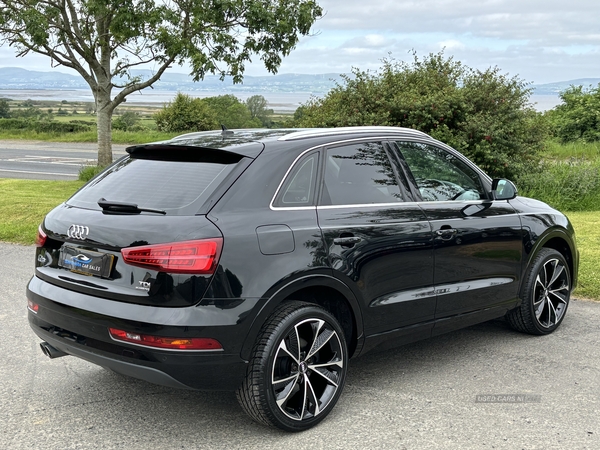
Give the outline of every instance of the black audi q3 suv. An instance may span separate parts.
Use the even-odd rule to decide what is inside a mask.
[[[350,359],[373,349],[402,344],[504,316],[516,330],[541,335],[554,331],[564,318],[577,277],[578,257],[572,225],[563,214],[536,200],[520,197],[511,181],[491,178],[458,152],[418,131],[384,126],[329,129],[220,131],[188,134],[163,142],[129,147],[126,154],[47,215],[38,231],[35,274],[27,287],[29,321],[49,357],[72,355],[129,376],[172,387],[235,391],[244,410],[258,422],[295,432],[316,425],[332,410],[342,391]]]

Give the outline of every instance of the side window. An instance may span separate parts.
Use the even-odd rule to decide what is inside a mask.
[[[389,158],[381,143],[362,143],[326,149],[324,181],[320,205],[343,205],[402,202],[403,199]]]
[[[396,142],[402,156],[407,163],[423,199],[427,201],[446,201],[453,200],[460,201],[486,199],[479,175],[470,167],[458,158],[445,150],[431,145],[411,142]]]
[[[313,153],[296,164],[288,176],[285,182],[276,202],[277,206],[285,207],[302,206],[309,206],[314,204],[314,199],[316,187],[316,180],[318,165],[318,153]]]

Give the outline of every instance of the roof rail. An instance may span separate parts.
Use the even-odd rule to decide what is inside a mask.
[[[420,131],[408,128],[383,126],[358,126],[356,127],[322,128],[309,128],[300,130],[280,137],[278,140],[283,141],[289,141],[307,138],[343,134],[374,133],[392,133],[407,134],[422,137],[431,137],[428,135]]]

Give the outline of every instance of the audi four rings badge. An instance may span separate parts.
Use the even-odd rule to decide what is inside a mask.
[[[67,232],[67,236],[74,239],[85,240],[89,233],[89,227],[85,226],[78,225],[72,224],[69,228]]]

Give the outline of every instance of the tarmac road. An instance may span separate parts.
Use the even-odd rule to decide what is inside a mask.
[[[255,424],[240,410],[233,393],[211,393],[173,390],[124,377],[70,356],[52,360],[42,355],[36,337],[27,324],[25,286],[33,271],[34,248],[0,243],[0,353],[2,357],[0,380],[0,449],[276,449],[471,449],[599,449],[600,443],[600,303],[572,301],[562,327],[549,337],[533,337],[514,332],[502,321],[495,321],[385,352],[373,353],[351,361],[345,390],[333,413],[319,426],[300,434],[289,434]]]
[[[11,178],[49,180],[76,180],[81,166],[96,165],[98,148],[96,143],[66,143],[35,141],[0,140],[0,178]],[[126,145],[113,145],[113,159],[125,154]]]

